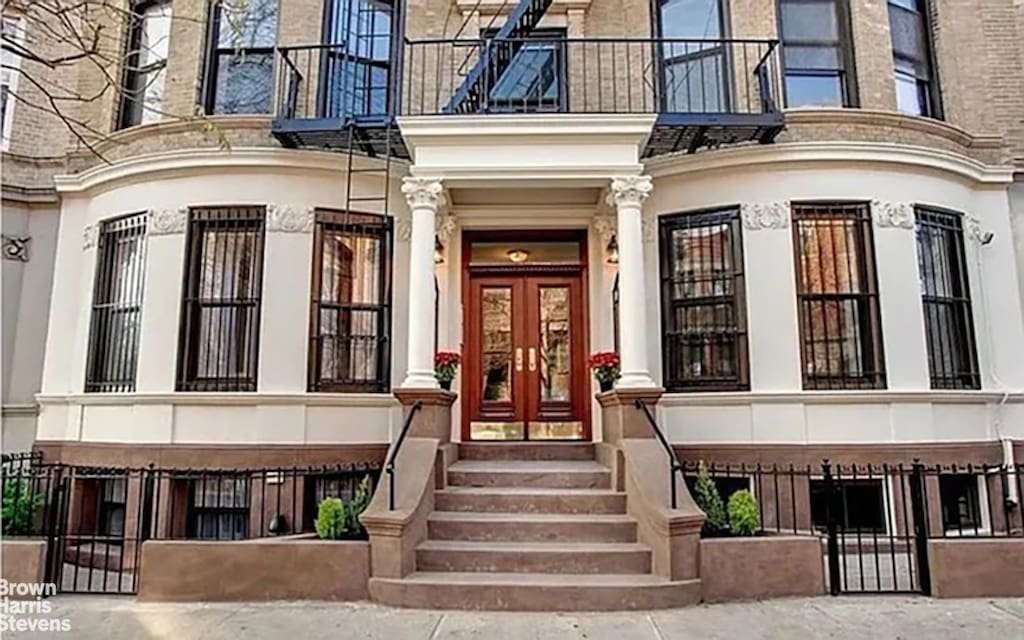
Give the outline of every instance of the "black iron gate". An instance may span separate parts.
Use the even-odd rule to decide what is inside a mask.
[[[861,593],[918,593],[929,595],[931,591],[928,557],[928,517],[924,466],[916,463],[909,467],[901,465],[854,466],[832,465],[825,461],[823,465],[823,489],[820,495],[812,495],[812,500],[820,500],[827,519],[827,579],[831,595]],[[858,504],[857,510],[849,508],[852,503]]]

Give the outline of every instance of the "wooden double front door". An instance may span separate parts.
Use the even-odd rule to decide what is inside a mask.
[[[590,438],[583,281],[581,270],[565,269],[553,273],[530,267],[519,272],[510,267],[497,274],[492,270],[470,271],[465,321],[466,337],[466,357],[462,391],[465,399],[463,425],[464,437],[473,440],[574,440]]]

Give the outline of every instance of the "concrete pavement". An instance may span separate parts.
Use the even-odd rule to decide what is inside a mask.
[[[300,602],[230,604],[171,604],[139,603],[127,597],[61,596],[50,598],[54,616],[71,619],[71,634],[5,633],[4,638],[19,639],[65,637],[110,640],[262,639],[309,640],[399,640],[474,639],[585,640],[778,639],[824,638],[833,639],[1024,640],[1024,599],[933,600],[921,597],[874,596],[780,600],[705,606],[652,612],[573,614],[418,611],[389,608],[366,603],[335,604]]]

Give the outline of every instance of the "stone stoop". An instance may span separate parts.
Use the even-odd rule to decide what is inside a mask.
[[[626,511],[626,494],[611,490],[611,471],[594,460],[593,444],[542,443],[460,444],[459,460],[448,468],[448,487],[435,491],[435,510],[427,518],[427,539],[416,547],[414,572],[402,578],[371,578],[370,591],[374,600],[388,605],[445,609],[565,611],[658,609],[696,604],[701,598],[700,580],[671,581],[651,573],[652,549],[637,541],[637,523]]]

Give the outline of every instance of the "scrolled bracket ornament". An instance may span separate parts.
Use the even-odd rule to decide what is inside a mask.
[[[2,234],[3,252],[3,259],[8,260],[24,262],[29,262],[29,245],[31,241],[31,236],[14,236]]]
[[[272,232],[293,233],[312,233],[314,226],[314,220],[315,212],[312,206],[292,205],[272,204],[267,206],[267,230]]]
[[[148,235],[153,236],[168,235],[184,233],[186,229],[189,213],[188,207],[180,207],[178,208],[156,210],[151,213],[148,223]]]
[[[889,228],[909,230],[914,229],[914,209],[912,203],[874,200],[871,204],[872,215],[875,225],[881,228]]]
[[[83,249],[88,250],[96,247],[98,243],[100,228],[100,223],[86,225],[83,229]]]
[[[790,203],[786,201],[778,201],[776,202],[752,203],[745,203],[741,205],[741,216],[744,228],[751,231],[772,229],[777,230],[790,228]]]

